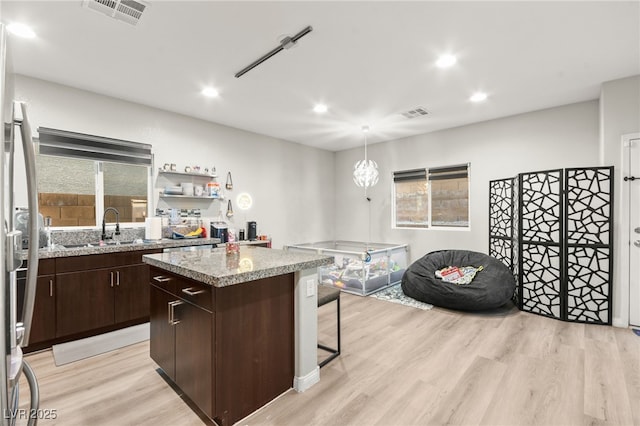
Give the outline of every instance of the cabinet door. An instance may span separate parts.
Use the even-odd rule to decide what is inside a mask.
[[[175,346],[176,350],[175,359],[175,382],[194,403],[211,418],[213,418],[215,409],[213,393],[214,374],[213,367],[213,314],[190,303],[185,302],[175,308],[175,320],[179,323],[175,324]]]
[[[111,271],[107,269],[57,274],[56,279],[56,337],[60,337],[73,334],[114,324],[114,291]]]
[[[149,282],[149,266],[145,264],[131,266],[118,268],[114,270],[115,278],[115,322],[119,323],[142,318],[149,318],[149,291],[150,287]]]
[[[175,382],[175,329],[169,322],[169,303],[178,300],[174,296],[152,285],[150,287],[150,356],[167,375]]]
[[[47,341],[55,338],[56,330],[55,280],[55,275],[37,276],[37,282],[35,302],[29,344]]]

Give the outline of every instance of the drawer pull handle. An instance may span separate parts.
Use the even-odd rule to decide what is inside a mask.
[[[51,278],[49,281],[49,296],[52,297],[53,297],[53,281]]]
[[[169,277],[160,276],[157,276],[153,277],[153,280],[157,282],[161,282],[161,283],[170,281],[172,279]]]
[[[193,287],[188,288],[182,289],[182,292],[190,296],[194,296],[205,293],[205,290],[203,290],[193,291]]]
[[[116,271],[116,286],[120,286],[120,271]]]
[[[113,288],[114,286],[114,282],[113,278],[114,278],[113,272],[110,272],[110,287]]]

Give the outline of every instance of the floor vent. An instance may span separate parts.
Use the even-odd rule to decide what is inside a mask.
[[[139,0],[83,0],[83,7],[97,11],[111,17],[136,26],[143,14],[147,6],[146,2]]]
[[[406,118],[411,119],[419,117],[428,115],[428,112],[422,107],[417,107],[408,111],[400,113]]]

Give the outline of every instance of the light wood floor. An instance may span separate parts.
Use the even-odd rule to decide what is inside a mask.
[[[342,355],[321,369],[321,382],[302,394],[290,391],[239,424],[246,425],[477,425],[640,425],[640,338],[630,330],[562,322],[512,310],[487,315],[460,313],[436,308],[428,312],[370,298],[342,294]],[[155,371],[156,365],[148,358],[148,342],[61,367],[54,367],[50,351],[27,357],[39,378],[42,409],[57,410],[57,420],[41,420],[40,425],[194,425],[203,423]],[[319,334],[325,343],[333,343],[335,307],[331,304],[321,308]]]

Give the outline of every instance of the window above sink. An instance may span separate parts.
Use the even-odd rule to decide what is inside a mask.
[[[107,208],[112,207],[118,210],[120,222],[124,225],[141,226],[152,208],[149,204],[152,178],[151,173],[152,158],[149,145],[39,127],[40,137],[36,161],[37,165],[38,196],[39,210],[43,216],[51,216],[53,228],[68,227],[96,227],[101,225],[103,213]],[[116,161],[109,161],[112,157]]]

